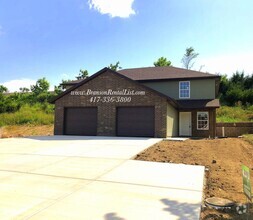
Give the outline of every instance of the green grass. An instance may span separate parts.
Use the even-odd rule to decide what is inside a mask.
[[[240,106],[232,107],[226,106],[222,106],[218,109],[217,110],[217,122],[253,122],[253,106],[245,107]]]
[[[54,120],[54,116],[53,111],[54,113],[53,107],[55,106],[48,104],[36,104],[32,106],[28,105],[26,105],[22,106],[20,110],[14,113],[4,113],[0,114],[0,127],[8,125],[22,125],[26,124],[35,125],[46,125],[53,124]]]

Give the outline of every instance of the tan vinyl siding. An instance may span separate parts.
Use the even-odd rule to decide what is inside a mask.
[[[173,107],[169,104],[167,104],[167,136],[169,137],[178,136],[178,111]]]
[[[190,81],[190,98],[188,99],[215,99],[215,79],[197,79],[193,80],[181,80],[184,81]],[[178,100],[179,98],[179,81],[163,81],[158,82],[143,82],[142,84],[160,92],[170,97]]]

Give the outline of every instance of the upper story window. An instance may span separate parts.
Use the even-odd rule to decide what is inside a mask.
[[[179,84],[179,98],[190,98],[190,81],[180,81]]]

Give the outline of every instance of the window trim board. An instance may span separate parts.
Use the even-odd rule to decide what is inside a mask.
[[[190,99],[191,94],[190,93],[191,90],[190,81],[179,81],[179,98],[182,99]],[[180,93],[181,89],[181,83],[183,83],[184,82],[188,82],[189,84],[189,96],[187,97],[181,97],[181,91]],[[184,88],[184,90],[185,90],[185,89]]]
[[[201,130],[199,131],[203,130],[201,131],[208,130],[209,130],[210,119],[209,118],[209,112],[207,111],[199,111],[198,113],[197,111],[197,130]],[[207,113],[207,123],[207,128],[199,128],[199,123],[198,122],[201,121],[206,121],[206,120],[200,120],[198,119],[198,115],[202,113]]]

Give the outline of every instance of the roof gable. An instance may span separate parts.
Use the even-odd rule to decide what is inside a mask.
[[[52,100],[51,99],[51,103],[54,103],[55,101],[68,94],[72,91],[80,87],[90,81],[94,79],[100,75],[105,73],[109,71],[109,72],[127,80],[134,84],[139,86],[140,87],[150,91],[161,97],[166,98],[175,108],[177,105],[175,100],[159,92],[150,88],[135,81],[121,74],[110,69],[106,67],[89,77],[83,80],[77,84],[68,89],[57,96]]]

